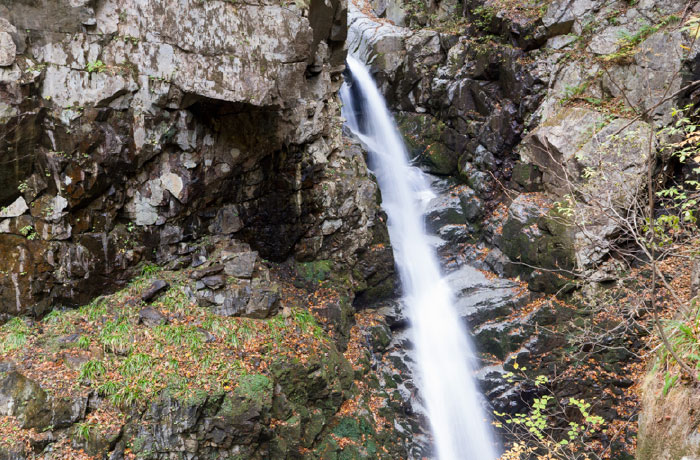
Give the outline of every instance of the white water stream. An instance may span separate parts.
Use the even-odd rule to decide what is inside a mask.
[[[371,166],[377,178],[382,194],[382,205],[388,216],[388,226],[395,259],[402,282],[404,299],[411,328],[418,373],[417,382],[431,426],[437,457],[441,460],[494,460],[497,456],[489,423],[480,403],[480,394],[474,379],[471,365],[473,358],[472,347],[465,328],[453,305],[453,294],[441,273],[435,252],[428,240],[423,219],[425,205],[434,194],[422,172],[409,164],[406,149],[383,99],[365,66],[354,58],[348,56],[348,65],[353,81],[345,84],[341,90],[343,113],[349,127],[369,149]]]

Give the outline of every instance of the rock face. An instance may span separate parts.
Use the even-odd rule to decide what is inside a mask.
[[[573,247],[575,268],[592,271],[610,256],[610,240],[621,234],[620,224],[608,216],[628,208],[641,188],[660,142],[651,132],[671,121],[671,108],[690,94],[680,90],[690,79],[682,73],[694,59],[700,48],[676,23],[685,5],[678,1],[642,2],[630,8],[588,0],[550,2],[537,11],[511,9],[501,2],[469,1],[457,26],[435,12],[449,6],[447,1],[426,7],[427,19],[403,21],[408,27],[398,27],[350,7],[349,50],[369,63],[391,106],[397,111],[397,120],[409,148],[424,168],[434,173],[459,177],[483,198],[494,198],[505,187],[521,192],[543,191],[555,202],[574,195],[576,219],[570,219],[566,245]],[[387,17],[399,7],[410,13],[410,2],[373,2],[373,12]],[[511,247],[504,250],[514,260],[525,261],[524,253]],[[594,208],[609,209],[607,214]],[[546,269],[562,268],[546,265]]]
[[[7,2],[0,4],[0,79],[3,89],[0,101],[0,121],[4,134],[0,143],[0,193],[0,315],[43,314],[56,304],[75,305],[121,284],[131,276],[130,268],[143,260],[179,264],[197,261],[195,240],[208,234],[233,236],[251,245],[262,257],[281,261],[292,255],[302,260],[338,258],[355,265],[358,251],[372,241],[376,213],[375,184],[368,178],[361,150],[344,150],[336,94],[345,57],[346,5],[342,1],[313,2],[307,7],[266,2],[237,5],[224,1],[187,1],[169,5],[153,1],[74,2],[47,0],[39,4]],[[227,273],[244,276],[251,263],[242,260],[227,262]]]
[[[633,205],[638,193],[645,184],[651,157],[656,148],[656,139],[648,123],[623,118],[607,119],[599,111],[581,108],[563,109],[557,116],[548,119],[524,139],[518,147],[522,163],[536,167],[542,174],[541,181],[546,192],[552,197],[576,197],[569,201],[571,233],[575,233],[569,244],[576,249],[576,267],[588,268],[601,262],[610,250],[609,238],[619,231],[622,222],[613,216],[622,215]],[[535,266],[556,267],[551,263],[539,264]],[[567,264],[569,270],[575,267]]]
[[[541,69],[532,64],[523,64],[525,52],[517,47],[481,42],[465,34],[461,36],[455,33],[424,29],[413,30],[372,21],[361,12],[350,7],[349,51],[369,63],[375,76],[389,103],[397,112],[397,121],[412,154],[431,172],[442,175],[457,175],[482,197],[491,197],[496,186],[489,172],[501,177],[512,165],[506,154],[517,144],[524,125],[524,115],[537,109],[545,83]]]
[[[676,0],[634,2],[583,0],[556,0],[538,3],[536,7],[493,0],[464,1],[449,17],[440,13],[456,6],[450,1],[421,2],[373,1],[361,11],[350,8],[349,50],[368,63],[395,114],[409,150],[424,170],[467,185],[482,209],[475,222],[467,222],[455,196],[443,193],[429,209],[427,226],[441,239],[436,242],[461,307],[489,364],[478,374],[488,400],[501,412],[518,413],[537,395],[537,389],[510,385],[502,379],[503,366],[524,362],[536,374],[567,376],[551,388],[558,398],[597,398],[599,412],[609,419],[628,417],[623,406],[634,407],[638,400],[626,390],[633,382],[608,376],[591,382],[566,354],[580,347],[587,353],[584,327],[596,305],[608,305],[611,286],[624,285],[621,273],[631,246],[636,248],[629,217],[640,216],[648,178],[661,185],[682,168],[665,153],[669,134],[660,130],[675,123],[673,107],[698,106],[697,88],[699,44],[693,37],[694,26],[680,23],[700,13],[700,5]],[[659,420],[663,412],[694,402],[686,396],[677,406],[649,399],[643,404],[655,404],[640,422],[641,435],[651,438],[648,444],[638,443],[646,458],[675,458],[696,455],[696,437],[684,430],[689,423],[685,413],[678,424]],[[636,363],[628,350],[637,346],[639,331],[633,330],[623,339],[611,332],[622,320],[605,320],[603,341],[634,344],[621,346],[618,352],[593,350],[590,354],[613,374]],[[614,458],[632,458],[635,428],[628,429],[615,440],[606,439]],[[516,287],[505,280],[482,280],[466,266],[470,264],[520,282]],[[674,441],[675,451],[661,442],[666,432]]]

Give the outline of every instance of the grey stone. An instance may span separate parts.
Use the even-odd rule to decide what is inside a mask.
[[[551,3],[542,19],[542,22],[551,36],[566,34],[572,30],[575,20],[581,21],[596,9],[600,8],[603,2],[599,0],[556,0]]]
[[[566,49],[570,45],[575,42],[579,38],[575,35],[558,35],[547,40],[546,47],[556,50]]]
[[[206,287],[216,290],[222,287],[226,284],[226,278],[222,275],[213,275],[202,278],[201,281]]]
[[[223,303],[219,306],[214,307],[214,313],[225,316],[239,316],[262,319],[274,315],[278,307],[279,296],[277,292],[269,287],[246,284],[239,287],[227,289],[223,294]]]
[[[601,33],[596,33],[589,43],[588,48],[591,52],[600,55],[604,55],[614,53],[619,49],[622,33],[627,32],[627,28],[624,26],[612,26],[605,29]]]
[[[256,251],[250,251],[230,255],[224,258],[224,271],[227,275],[242,278],[250,278],[254,270],[258,255]]]
[[[0,208],[0,218],[17,217],[27,212],[29,209],[25,200],[23,197],[18,197],[13,203],[8,206],[4,208]]]
[[[155,327],[161,325],[167,324],[169,322],[167,317],[159,311],[154,308],[150,307],[146,307],[139,312],[139,322],[149,327]]]
[[[193,271],[190,276],[193,279],[199,280],[207,276],[210,276],[221,272],[225,267],[221,264],[217,264]]]
[[[0,67],[6,67],[10,66],[15,62],[16,54],[16,46],[10,34],[6,32],[0,32]]]
[[[166,281],[162,280],[155,280],[148,289],[141,294],[141,299],[145,302],[149,302],[153,300],[158,296],[168,289],[170,285]]]

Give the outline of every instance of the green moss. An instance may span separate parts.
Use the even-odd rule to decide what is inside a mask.
[[[299,275],[309,282],[320,282],[328,279],[333,267],[333,262],[329,260],[320,260],[318,261],[306,262],[297,264],[297,271]]]
[[[351,418],[343,418],[333,430],[334,434],[342,438],[349,438],[355,440],[360,439],[361,434],[360,427],[358,420]]]
[[[397,114],[396,118],[398,127],[403,137],[409,152],[412,156],[429,167],[431,171],[437,174],[451,174],[457,170],[457,155],[446,146],[447,127],[445,123],[428,115],[418,114]]]
[[[237,388],[241,394],[257,399],[265,399],[271,397],[273,388],[272,381],[267,376],[260,374],[250,374],[242,376],[238,381]]]

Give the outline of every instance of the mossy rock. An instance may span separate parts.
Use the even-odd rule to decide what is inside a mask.
[[[566,219],[553,209],[543,215],[541,207],[530,203],[521,195],[511,205],[508,216],[503,226],[499,245],[504,254],[514,261],[524,262],[518,269],[520,276],[531,281],[530,288],[540,292],[554,293],[559,291],[570,283],[569,274],[575,267],[575,250],[571,227],[566,224]]]
[[[397,126],[404,139],[408,151],[411,157],[416,158],[433,173],[443,175],[453,174],[457,170],[458,156],[449,146],[450,134],[445,123],[425,114],[413,114],[402,113],[396,114]]]
[[[280,385],[281,389],[292,404],[308,408],[311,402],[325,411],[334,412],[344,399],[345,392],[350,388],[353,380],[353,371],[349,362],[339,352],[331,343],[326,353],[320,352],[310,356],[307,361],[290,360],[285,358],[274,361],[270,366],[270,370],[276,383]]]
[[[319,282],[324,281],[329,278],[333,268],[333,262],[329,260],[317,260],[319,261],[305,262],[301,262],[297,264],[297,273],[308,282]]]
[[[48,395],[36,382],[15,371],[0,374],[0,398],[3,404],[0,408],[0,414],[16,416],[21,427],[43,429],[49,426],[52,420],[52,413]]]
[[[513,166],[512,173],[512,180],[528,192],[534,192],[539,191],[542,187],[542,174],[539,167],[537,165],[518,162]]]

